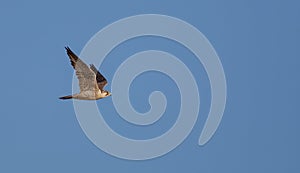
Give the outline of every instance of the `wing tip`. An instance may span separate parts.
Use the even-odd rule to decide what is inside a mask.
[[[70,57],[71,61],[74,61],[72,60],[77,61],[78,59],[78,58],[76,54],[69,48],[71,47],[65,46],[66,51],[68,56]]]
[[[65,46],[65,48],[67,52],[67,53],[71,53],[72,52],[69,46]]]

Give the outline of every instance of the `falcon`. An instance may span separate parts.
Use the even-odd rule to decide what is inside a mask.
[[[58,98],[64,100],[69,99],[90,100],[96,100],[104,98],[109,96],[112,94],[108,91],[103,89],[107,85],[107,81],[103,75],[98,71],[96,67],[92,64],[89,66],[84,63],[69,47],[65,47],[68,56],[71,62],[71,64],[76,72],[76,75],[79,81],[80,92],[76,94],[72,95],[65,96]]]

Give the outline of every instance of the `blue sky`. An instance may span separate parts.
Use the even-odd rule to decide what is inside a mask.
[[[223,1],[198,1],[180,2],[168,0],[162,2],[156,1],[87,1],[83,2],[63,1],[0,1],[0,19],[1,81],[1,130],[0,172],[122,172],[201,172],[299,172],[300,139],[299,112],[300,81],[299,77],[300,55],[299,51],[300,29],[300,3],[293,1],[239,1],[235,0]],[[207,145],[199,148],[197,141],[209,109],[209,99],[210,95],[208,79],[201,64],[197,64],[189,52],[176,43],[157,38],[143,38],[129,41],[122,44],[109,54],[100,69],[110,81],[119,64],[127,57],[139,51],[150,49],[164,50],[183,57],[191,57],[182,60],[189,66],[194,75],[203,80],[197,81],[201,95],[200,117],[188,138],[177,148],[166,155],[158,158],[144,161],[131,161],[119,159],[104,153],[89,141],[78,124],[71,101],[62,101],[57,98],[72,92],[72,78],[73,72],[63,46],[69,45],[78,55],[89,39],[103,27],[122,18],[145,13],[164,14],[184,20],[197,28],[207,37],[216,50],[222,62],[226,76],[228,97],[223,119],[215,135]],[[132,105],[141,112],[148,110],[147,97],[153,88],[165,92],[174,108],[167,108],[166,116],[153,126],[145,129],[128,124],[118,117],[112,107],[112,98],[97,101],[100,108],[109,116],[104,118],[116,131],[133,138],[153,137],[166,131],[176,119],[170,115],[177,112],[180,99],[175,96],[178,91],[172,80],[158,73],[148,73],[137,78],[131,90],[140,97],[132,97]],[[145,90],[144,82],[147,78],[151,81]],[[157,84],[156,79],[162,83]]]

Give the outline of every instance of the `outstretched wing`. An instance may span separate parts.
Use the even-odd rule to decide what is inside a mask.
[[[96,76],[94,72],[79,58],[78,58],[76,54],[72,52],[72,51],[69,47],[65,47],[66,50],[71,62],[71,64],[75,70],[76,72],[77,77],[79,81],[80,92],[81,91],[96,91],[99,89],[96,80]]]
[[[96,74],[96,78],[98,87],[102,92],[103,90],[103,89],[107,83],[107,80],[105,78],[97,69],[92,63],[90,66],[90,69]]]

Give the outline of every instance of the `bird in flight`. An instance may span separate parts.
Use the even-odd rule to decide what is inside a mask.
[[[103,75],[98,71],[96,67],[92,64],[88,67],[69,47],[65,47],[67,54],[68,55],[71,62],[71,64],[76,72],[76,75],[79,81],[80,93],[75,94],[61,97],[58,99],[64,99],[62,100],[69,99],[90,100],[96,100],[104,98],[109,96],[112,94],[108,91],[103,89],[107,85],[107,81]]]

